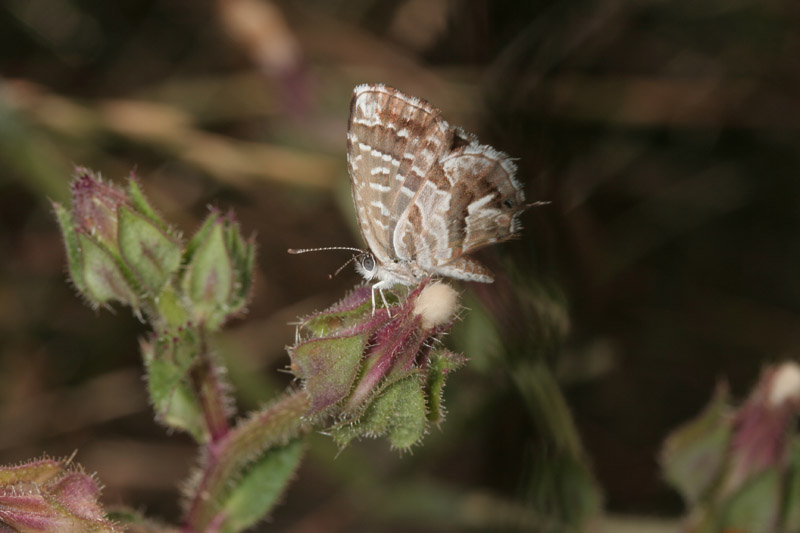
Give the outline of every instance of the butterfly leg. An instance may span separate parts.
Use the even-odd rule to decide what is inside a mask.
[[[385,295],[383,289],[379,289],[380,296],[384,306],[387,310],[389,317],[391,317],[391,313],[390,308],[386,300]]]
[[[385,297],[384,289],[390,287],[387,287],[385,281],[380,281],[372,286],[372,314],[374,315],[376,307],[375,293],[376,289],[379,293],[383,304],[389,314],[389,317],[391,317],[390,307]]]

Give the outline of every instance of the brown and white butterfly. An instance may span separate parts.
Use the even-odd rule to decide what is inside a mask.
[[[356,87],[352,98],[347,136],[347,156],[353,199],[362,235],[369,249],[356,257],[356,268],[367,281],[378,280],[373,286],[373,309],[375,290],[389,289],[397,284],[414,285],[429,276],[443,276],[486,283],[494,281],[492,273],[468,254],[486,245],[510,239],[520,230],[519,216],[527,207],[522,189],[515,178],[516,166],[508,155],[478,141],[475,136],[449,124],[441,116],[441,111],[425,101],[381,84],[364,84]]]

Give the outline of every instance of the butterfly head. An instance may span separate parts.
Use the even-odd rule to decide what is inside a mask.
[[[372,253],[367,251],[356,257],[355,266],[356,270],[368,281],[369,281],[377,277],[380,271],[380,268]]]

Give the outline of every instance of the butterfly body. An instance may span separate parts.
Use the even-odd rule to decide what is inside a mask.
[[[487,268],[466,255],[484,246],[513,238],[520,229],[519,216],[527,207],[522,189],[515,178],[516,166],[507,155],[479,142],[475,136],[451,125],[442,118],[440,110],[425,101],[380,84],[365,84],[355,88],[351,106],[347,138],[347,157],[354,203],[362,235],[369,248],[356,264],[358,271],[369,281],[377,280],[374,289],[388,289],[396,284],[413,285],[430,276],[442,276],[481,282],[493,282],[493,275]]]

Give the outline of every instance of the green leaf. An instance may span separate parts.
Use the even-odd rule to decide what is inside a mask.
[[[720,475],[731,435],[731,429],[728,417],[728,391],[726,386],[718,386],[710,403],[699,416],[671,433],[664,443],[661,456],[661,462],[665,477],[672,486],[679,490],[688,504],[692,505],[699,501]]]
[[[795,533],[800,532],[800,439],[795,435],[792,440],[789,458],[788,473],[784,501],[784,514],[782,531],[793,532]]]
[[[212,211],[205,220],[200,228],[199,228],[186,245],[184,253],[184,263],[187,264],[191,262],[196,252],[208,238],[213,228],[217,226],[221,215],[216,211]]]
[[[169,427],[188,432],[199,442],[205,442],[208,437],[202,409],[196,396],[187,382],[187,378],[198,349],[189,330],[184,330],[181,335],[174,338],[159,338],[152,343],[144,344],[142,350],[147,370],[148,391],[158,420]]]
[[[334,440],[343,447],[356,437],[373,437],[386,436],[394,448],[407,449],[419,441],[423,436],[427,421],[424,395],[420,383],[420,375],[418,371],[414,371],[402,379],[388,384],[379,392],[357,420],[351,423],[337,426],[332,432]]]
[[[132,173],[128,181],[128,196],[130,201],[136,212],[144,216],[159,227],[163,232],[167,233],[171,230],[169,227],[150,205],[141,189],[140,184]]]
[[[312,400],[311,413],[317,413],[337,403],[347,396],[358,373],[361,359],[368,340],[367,335],[355,335],[350,337],[315,339],[300,344],[291,352],[292,368],[296,376],[304,380],[305,388]]]
[[[779,522],[781,503],[781,492],[782,482],[780,472],[775,468],[771,468],[751,478],[733,495],[727,500],[719,525],[719,531],[734,531],[775,532]]]
[[[429,363],[427,370],[427,383],[426,392],[428,400],[428,420],[434,423],[440,423],[444,418],[443,393],[446,377],[448,373],[457,369],[465,363],[465,357],[444,350],[431,353]]]
[[[130,283],[129,276],[126,276],[117,260],[103,247],[91,238],[83,234],[78,234],[78,240],[80,245],[82,262],[82,278],[86,287],[86,294],[91,302],[96,305],[104,304],[110,301],[115,300],[128,304],[135,308],[138,308],[138,298]]]
[[[197,321],[206,323],[211,330],[217,327],[224,321],[227,314],[227,305],[232,292],[234,272],[230,257],[226,248],[222,224],[218,223],[213,226],[203,242],[199,246],[194,254],[185,274],[183,284],[184,291],[193,303],[192,314]]]
[[[181,253],[181,248],[179,243],[171,238],[151,221],[122,205],[118,210],[119,230],[119,247],[122,256],[147,289],[156,297],[168,279],[180,267]]]
[[[87,291],[83,278],[83,273],[79,241],[71,215],[64,207],[54,201],[53,206],[61,231],[67,255],[68,270],[71,278],[76,287],[80,292],[85,294]]]
[[[230,224],[225,229],[226,246],[229,251],[234,272],[234,282],[233,291],[228,305],[230,313],[239,312],[247,303],[251,294],[255,257],[255,247],[254,243],[243,238],[238,224]]]
[[[270,449],[257,461],[251,465],[222,505],[222,513],[226,518],[220,531],[232,533],[241,531],[264,519],[282,495],[300,463],[304,449],[303,439],[296,439],[287,445]]]

